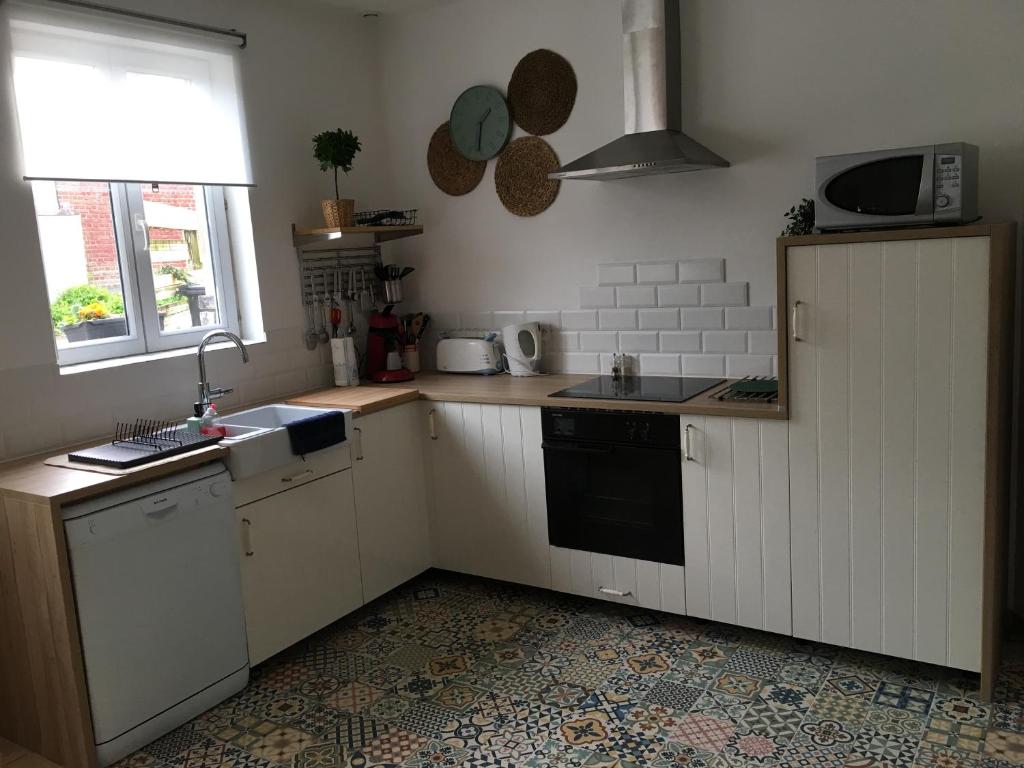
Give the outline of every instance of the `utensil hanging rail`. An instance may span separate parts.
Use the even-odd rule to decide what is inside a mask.
[[[213,26],[140,11],[136,11],[83,0],[48,0],[48,2],[105,13],[123,16],[145,21],[198,31],[221,36],[234,37],[240,41],[239,48],[243,49],[247,47],[247,34],[236,29]]]

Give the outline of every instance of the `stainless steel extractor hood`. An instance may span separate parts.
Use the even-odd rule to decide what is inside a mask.
[[[728,162],[681,131],[681,67],[679,0],[622,0],[624,79],[625,135],[549,174],[549,178],[605,180],[657,174],[682,172],[729,166]]]

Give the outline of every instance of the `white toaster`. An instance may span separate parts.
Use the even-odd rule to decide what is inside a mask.
[[[436,351],[436,368],[441,372],[490,375],[502,372],[501,355],[496,341],[477,338],[446,338],[439,341]]]

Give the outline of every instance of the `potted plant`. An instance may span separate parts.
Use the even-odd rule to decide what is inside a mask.
[[[69,288],[60,294],[51,306],[51,317],[55,331],[62,332],[70,343],[97,339],[118,337],[127,335],[127,323],[124,314],[123,300],[121,296],[102,287],[85,284]]]
[[[322,210],[327,227],[348,227],[354,224],[354,199],[340,199],[338,175],[339,168],[347,174],[351,170],[354,157],[361,149],[360,140],[349,130],[338,129],[330,131],[325,131],[313,137],[313,151],[322,171],[334,170],[335,200],[322,200]]]

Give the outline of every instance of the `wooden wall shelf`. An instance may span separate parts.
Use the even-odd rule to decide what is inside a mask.
[[[423,225],[379,226],[369,226],[306,228],[292,224],[293,243],[297,248],[349,236],[366,235],[372,235],[375,243],[379,243],[392,240],[423,234]]]

